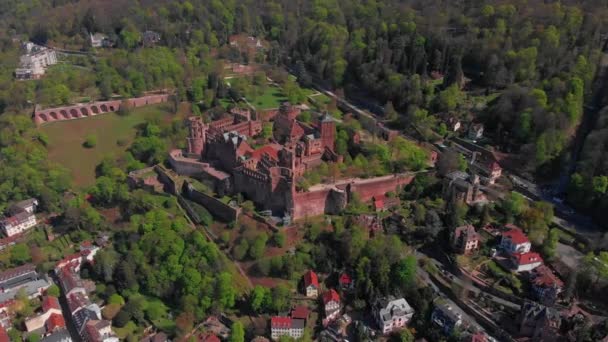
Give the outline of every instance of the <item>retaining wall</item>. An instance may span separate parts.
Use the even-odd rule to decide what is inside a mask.
[[[240,208],[235,208],[228,205],[213,197],[199,191],[193,188],[188,182],[184,182],[184,195],[186,198],[203,206],[214,216],[222,220],[227,222],[231,222],[237,220],[241,210]]]

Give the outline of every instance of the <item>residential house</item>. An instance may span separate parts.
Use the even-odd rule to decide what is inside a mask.
[[[482,138],[483,137],[484,129],[484,125],[480,123],[476,123],[478,124],[471,124],[468,129],[467,135],[468,139],[473,140],[477,140]]]
[[[466,203],[467,205],[484,204],[488,202],[487,196],[482,190],[478,175],[469,176],[466,172],[460,171],[455,171],[450,173],[444,178],[442,192],[444,200],[451,200],[453,199],[457,201]]]
[[[288,317],[275,316],[271,318],[271,338],[274,340],[278,340],[282,336],[288,336],[295,339],[301,338],[303,336],[305,327],[305,321],[301,319],[295,319]]]
[[[293,319],[301,319],[305,321],[307,321],[310,314],[310,310],[305,306],[300,305],[293,308],[289,316]]]
[[[163,332],[159,332],[152,335],[147,336],[140,340],[140,342],[169,342],[168,336],[164,333]]]
[[[65,328],[65,321],[62,314],[62,311],[57,297],[45,296],[42,302],[42,312],[39,314],[25,320],[26,332],[41,331],[43,330],[48,333],[51,333],[58,329]]]
[[[545,305],[552,306],[555,302],[559,293],[563,291],[564,284],[551,270],[547,265],[540,265],[533,270],[530,275],[530,281],[533,293],[535,298]]]
[[[452,239],[452,247],[457,253],[462,254],[469,254],[476,250],[480,248],[480,236],[476,231],[474,226],[469,224],[463,226],[457,227],[454,231]]]
[[[37,225],[35,213],[38,203],[37,199],[30,199],[13,204],[8,210],[9,216],[4,219],[0,220],[0,226],[5,236],[10,237],[24,232]]]
[[[374,306],[374,314],[382,334],[389,334],[406,326],[406,325],[411,319],[415,312],[404,298],[397,299],[393,297],[388,298],[382,299],[377,301]]]
[[[448,130],[452,132],[457,132],[462,126],[461,122],[457,117],[450,115],[446,115],[448,116],[444,116],[443,122],[444,122]]]
[[[85,340],[88,342],[119,342],[119,339],[112,330],[111,326],[111,322],[106,320],[95,320],[91,319],[86,322],[85,331],[86,331]]]
[[[310,270],[304,274],[303,279],[304,294],[308,297],[314,298],[318,297],[319,289],[319,283],[317,274],[314,271]]]
[[[444,334],[449,335],[453,332],[454,329],[462,325],[462,314],[456,311],[452,306],[447,303],[442,301],[435,302],[435,307],[431,315],[431,319],[434,324],[438,326],[442,330]]]
[[[208,332],[212,333],[224,339],[228,338],[230,334],[230,329],[215,316],[209,316],[203,324],[203,328]]]
[[[143,45],[146,46],[151,46],[155,45],[160,42],[161,38],[160,34],[154,31],[149,30],[144,32],[142,37]]]
[[[543,260],[539,254],[535,252],[528,252],[526,253],[514,253],[510,255],[510,260],[514,271],[517,272],[531,271],[543,264]]]
[[[6,330],[4,327],[0,326],[0,342],[10,342],[10,340]]]
[[[29,282],[39,279],[39,276],[35,269],[35,265],[31,264],[27,264],[3,271],[0,275],[0,292],[4,292]]]
[[[520,228],[513,225],[506,225],[505,227],[509,229],[509,230],[503,233],[501,238],[500,247],[505,251],[510,254],[517,253],[524,254],[530,252],[531,248],[531,243],[527,237]]]
[[[205,333],[200,335],[197,340],[199,342],[221,342],[221,340],[214,334],[209,333]]]
[[[108,39],[106,38],[108,37],[104,34],[100,33],[96,33],[94,34],[90,33],[90,40],[91,46],[95,48],[99,48],[103,46],[104,44],[104,40]]]
[[[344,272],[342,273],[341,273],[338,280],[341,290],[345,291],[349,291],[353,289],[354,287],[354,281],[351,276],[348,273]]]
[[[20,58],[20,62],[19,67],[15,69],[15,77],[20,80],[33,79],[37,79],[43,76],[50,65],[55,65],[58,61],[56,52],[52,49],[37,45],[31,42],[28,42],[22,45],[25,52]]]
[[[326,326],[330,322],[336,319],[340,315],[341,307],[341,302],[339,294],[333,289],[331,289],[323,294],[322,298],[323,302],[325,316],[323,320],[323,325]]]
[[[542,342],[549,341],[556,341],[559,335],[559,330],[561,323],[561,318],[559,312],[554,309],[534,302],[526,301],[522,306],[518,320],[519,322],[519,333],[524,336],[529,337],[534,341]]]
[[[71,336],[67,330],[68,329],[62,329],[49,335],[41,339],[40,342],[72,342],[72,340]]]
[[[453,138],[451,142],[451,148],[464,156],[468,159],[468,166],[470,171],[480,176],[480,179],[483,184],[494,184],[497,179],[502,175],[502,169],[498,162],[498,158],[494,151],[462,139],[457,138]]]

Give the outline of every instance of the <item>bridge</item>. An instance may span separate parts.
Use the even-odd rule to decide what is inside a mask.
[[[90,117],[111,112],[117,112],[126,100],[110,100],[108,101],[100,101],[89,103],[83,103],[60,107],[44,109],[35,108],[33,119],[36,125],[40,125],[51,122],[76,119]],[[140,97],[127,99],[126,104],[130,107],[139,107],[147,105],[157,104],[167,102],[169,98],[169,94],[156,94]]]

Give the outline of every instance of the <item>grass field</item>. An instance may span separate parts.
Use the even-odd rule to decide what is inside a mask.
[[[88,118],[49,123],[39,129],[49,137],[49,159],[67,168],[71,171],[75,186],[85,187],[95,183],[95,168],[105,156],[119,156],[124,153],[135,137],[137,126],[147,121],[162,120],[170,116],[166,105],[156,105],[143,107],[135,109],[128,116],[120,116],[114,113],[110,113]],[[84,148],[83,143],[88,135],[96,135],[98,144],[92,148]],[[116,142],[121,141],[121,146]]]
[[[251,103],[257,109],[262,110],[267,109],[278,108],[281,103],[287,101],[287,98],[282,94],[280,89],[274,86],[267,86],[263,94],[252,99],[248,99]]]

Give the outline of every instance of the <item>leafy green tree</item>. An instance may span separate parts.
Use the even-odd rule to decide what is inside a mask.
[[[273,242],[276,246],[280,247],[284,247],[286,242],[286,236],[284,232],[282,231],[280,231],[273,234]]]
[[[267,288],[257,285],[256,285],[252,291],[249,297],[249,303],[252,310],[257,313],[264,312],[267,308],[269,300],[271,300],[270,296],[270,292]]]
[[[88,148],[92,148],[96,146],[97,144],[97,136],[95,135],[88,135],[86,138],[84,143],[83,144],[84,147]]]
[[[235,303],[235,297],[236,295],[232,278],[230,274],[226,272],[223,272],[218,275],[216,286],[216,291],[218,303],[221,308],[225,309],[232,308]]]
[[[268,238],[266,234],[262,233],[256,237],[251,245],[250,245],[248,253],[251,258],[255,260],[256,260],[262,257],[265,251]]]
[[[230,342],[244,342],[245,338],[245,333],[243,325],[240,321],[237,321],[232,324],[231,329]]]
[[[23,244],[15,244],[10,250],[10,260],[12,264],[17,265],[21,265],[26,263],[27,262],[31,261],[31,257],[27,245]]]
[[[47,295],[50,296],[58,298],[60,295],[60,291],[59,287],[55,284],[52,284],[46,291]]]

